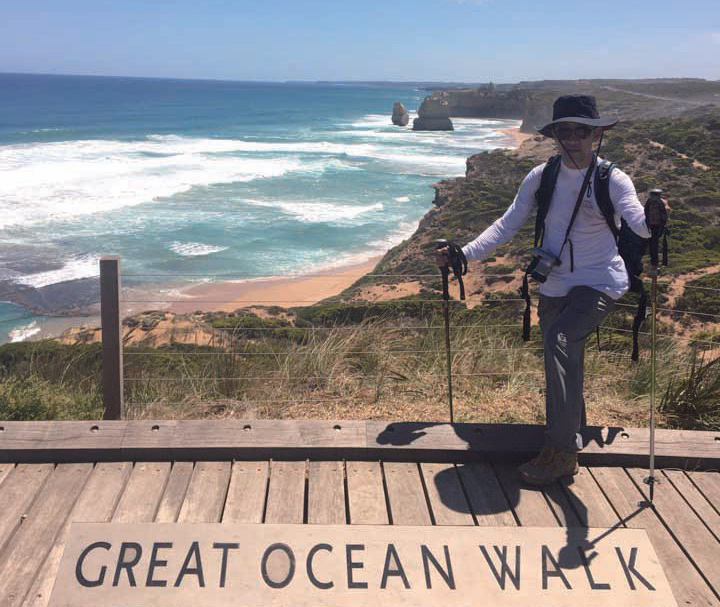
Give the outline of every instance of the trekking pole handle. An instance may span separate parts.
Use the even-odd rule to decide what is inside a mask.
[[[659,250],[660,238],[664,231],[667,220],[667,212],[662,198],[662,189],[654,189],[650,191],[649,196],[645,204],[645,214],[647,226],[651,233],[649,248],[652,268],[657,268],[659,264]]]
[[[440,260],[440,254],[439,252],[443,249],[448,249],[447,253],[445,253],[445,266],[449,265],[449,242],[445,239],[436,239],[435,242],[435,250],[437,254],[437,260]],[[441,265],[438,263],[439,267]]]
[[[654,232],[663,228],[666,222],[666,213],[663,201],[662,200],[662,189],[654,189],[650,191],[645,207],[645,211],[647,224],[651,232]]]
[[[449,299],[449,264],[450,262],[448,252],[449,254],[449,242],[444,239],[439,239],[435,241],[436,261],[438,264],[443,280],[443,299],[447,302]],[[440,251],[447,248],[447,252],[442,254],[441,255]],[[444,265],[441,265],[440,261],[444,261]],[[444,255],[444,260],[441,259]]]

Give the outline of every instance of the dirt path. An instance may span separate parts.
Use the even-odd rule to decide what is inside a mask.
[[[661,307],[673,308],[678,298],[683,294],[686,284],[689,282],[713,273],[720,271],[720,264],[712,266],[710,266],[691,273],[682,274],[674,278],[667,293],[668,297],[668,302]]]
[[[648,141],[652,146],[657,147],[662,149],[666,149],[676,154],[680,157],[687,160],[692,160],[694,167],[704,170],[709,170],[710,167],[696,160],[691,158],[685,154],[681,153],[674,149],[666,145],[656,141],[650,140]]]
[[[680,99],[665,97],[621,89],[609,86],[604,86],[605,89],[628,94],[640,96],[648,98],[666,101],[688,105],[701,106],[706,104],[708,102],[702,102],[692,101],[685,99]]]

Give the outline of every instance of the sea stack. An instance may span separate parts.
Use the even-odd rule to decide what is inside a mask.
[[[400,102],[395,102],[393,107],[392,116],[392,123],[397,126],[407,126],[409,122],[409,115],[404,105]]]
[[[426,97],[418,110],[418,117],[413,122],[413,130],[438,131],[452,131],[454,128],[449,116],[450,110],[447,99],[438,99],[437,97],[429,96]]]

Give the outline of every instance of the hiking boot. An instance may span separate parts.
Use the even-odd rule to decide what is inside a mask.
[[[551,446],[545,446],[539,454],[532,460],[522,465],[518,469],[522,480],[530,484],[537,485],[544,485],[549,484],[564,476],[569,476],[577,474],[578,468],[577,453],[570,453],[559,450]]]

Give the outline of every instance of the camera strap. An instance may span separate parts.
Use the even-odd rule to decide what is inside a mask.
[[[575,204],[571,218],[567,228],[563,243],[557,257],[560,258],[566,244],[570,243],[570,257],[571,271],[574,271],[574,265],[572,243],[569,237],[573,225],[578,213],[597,163],[597,155],[593,154],[591,162],[585,174],[582,186]],[[530,336],[531,302],[529,292],[528,276],[533,272],[539,259],[533,259],[524,273],[522,286],[520,290],[521,297],[525,300],[526,306],[523,316],[523,325],[522,336],[524,341],[528,341]]]
[[[596,167],[597,161],[597,156],[593,154],[590,166],[588,168],[585,174],[582,186],[580,191],[569,223],[566,232],[562,245],[557,257],[560,259],[563,251],[566,244],[570,243],[570,255],[571,271],[574,271],[574,262],[573,257],[572,242],[569,237],[573,225],[578,213],[584,197],[590,182],[590,179]]]

